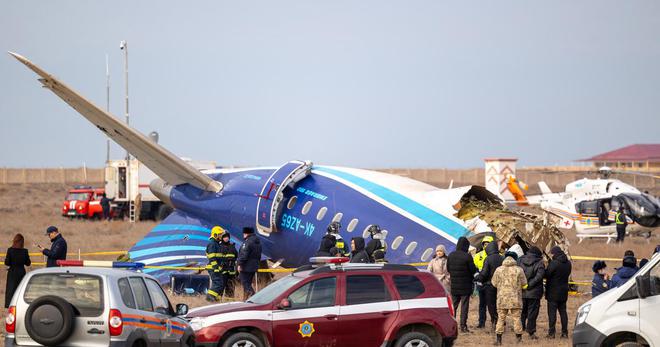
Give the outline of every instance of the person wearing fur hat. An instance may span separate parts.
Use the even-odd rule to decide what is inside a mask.
[[[605,261],[599,260],[593,264],[592,269],[594,273],[594,276],[592,280],[592,299],[612,288],[612,282],[610,279],[609,275],[605,270],[607,267]]]

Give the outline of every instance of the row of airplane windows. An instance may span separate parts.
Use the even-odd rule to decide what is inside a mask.
[[[392,250],[396,250],[400,247],[404,240],[403,236],[397,236],[392,242],[390,246]],[[419,244],[415,241],[411,241],[407,246],[404,251],[406,255],[411,255]],[[316,219],[319,221],[323,220],[327,214],[328,208],[324,206],[319,209],[316,215]],[[353,218],[347,225],[346,229],[349,233],[354,231],[359,221],[357,218]],[[421,257],[421,261],[428,261],[434,252],[432,248],[427,248],[423,253]],[[313,205],[312,201],[307,201],[303,206],[301,211],[302,215],[307,215],[310,211]],[[288,200],[287,207],[290,211],[294,208],[299,197],[295,195]],[[337,212],[333,217],[331,222],[340,222],[344,214],[340,212]],[[365,227],[362,235],[365,239],[369,236],[368,229],[370,224]],[[387,229],[382,231],[386,239],[388,233]]]

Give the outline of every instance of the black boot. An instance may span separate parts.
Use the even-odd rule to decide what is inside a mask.
[[[522,341],[522,334],[516,334],[516,341],[517,343],[521,343]]]
[[[501,346],[502,344],[502,334],[497,334],[496,336],[496,340],[494,344],[496,346]]]
[[[462,333],[470,333],[470,332],[467,326],[462,326],[460,330],[461,330]]]
[[[560,336],[560,338],[563,338],[561,339],[566,338],[567,340],[568,336],[568,333],[566,332],[562,332]]]
[[[553,332],[549,332],[546,336],[547,339],[554,339],[555,337],[555,333]]]
[[[533,333],[532,332],[529,336],[529,339],[533,340],[537,340],[539,339],[538,336]]]

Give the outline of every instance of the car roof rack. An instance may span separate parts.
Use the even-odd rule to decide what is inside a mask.
[[[376,264],[354,263],[347,263],[343,264],[332,264],[326,265],[316,268],[312,267],[311,265],[307,266],[306,270],[314,269],[310,274],[317,274],[335,271],[345,271],[368,270],[378,270],[401,271],[419,271],[417,268],[411,265],[399,264]]]

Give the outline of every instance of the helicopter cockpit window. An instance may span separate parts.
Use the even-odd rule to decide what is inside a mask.
[[[576,206],[577,212],[581,214],[592,215],[596,215],[598,212],[598,202],[596,201],[583,201],[575,205]]]

